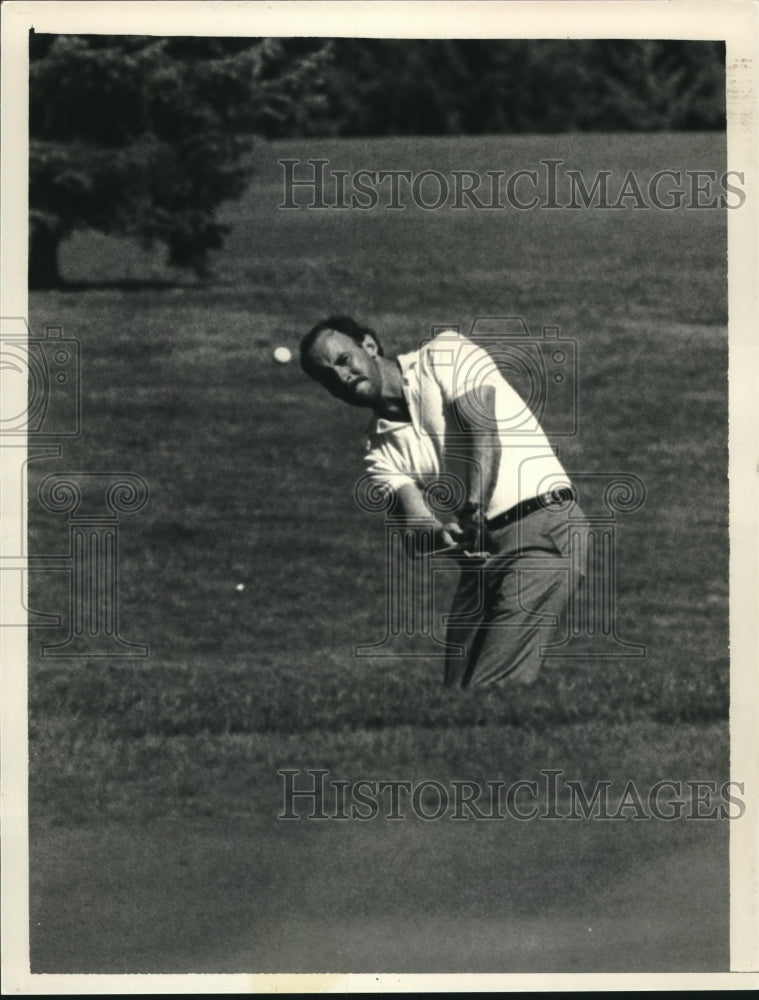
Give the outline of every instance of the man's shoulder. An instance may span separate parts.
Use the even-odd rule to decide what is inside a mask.
[[[424,344],[424,348],[427,349],[449,345],[463,346],[470,345],[474,346],[469,338],[462,334],[459,329],[453,327],[444,329],[434,335],[427,338]]]
[[[430,365],[434,366],[436,362],[450,363],[451,358],[458,355],[460,351],[469,349],[478,350],[477,346],[457,329],[449,328],[430,336],[423,338],[416,349],[399,355],[399,359],[402,367],[421,362],[425,367]]]
[[[447,383],[453,373],[460,375],[462,369],[467,370],[473,366],[477,366],[487,358],[487,352],[456,329],[446,329],[427,340],[414,355],[422,374],[428,374]]]
[[[454,328],[446,328],[422,341],[416,350],[398,355],[398,360],[407,392],[414,398],[432,393],[441,393],[444,400],[456,397],[468,386],[475,374],[479,375],[488,368],[486,352]]]

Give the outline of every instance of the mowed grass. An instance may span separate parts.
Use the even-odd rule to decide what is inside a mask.
[[[40,657],[39,644],[65,638],[68,592],[65,574],[32,574],[31,607],[64,615],[63,630],[32,630],[30,663],[31,811],[33,827],[256,813],[270,841],[281,767],[331,767],[339,777],[531,777],[539,767],[565,767],[573,777],[647,780],[727,777],[728,651],[726,224],[724,212],[698,211],[391,212],[282,211],[281,157],[330,159],[332,169],[538,169],[541,157],[561,158],[584,171],[637,169],[645,179],[661,168],[724,170],[723,135],[658,135],[262,143],[248,194],[225,214],[233,230],[215,261],[215,282],[124,288],[113,282],[174,279],[153,256],[118,241],[81,233],[64,248],[63,271],[78,289],[31,296],[31,320],[35,333],[54,323],[82,342],[83,434],[64,446],[63,458],[30,465],[30,541],[35,554],[67,551],[66,519],[41,511],[35,487],[49,471],[135,471],[151,486],[147,508],[123,518],[120,527],[121,635],[150,646],[146,660],[54,660]],[[564,464],[574,472],[633,473],[645,482],[646,502],[617,522],[618,636],[647,647],[641,658],[587,658],[551,662],[531,690],[444,691],[439,656],[356,658],[353,646],[380,640],[386,630],[382,515],[368,516],[353,502],[367,414],[342,407],[309,382],[296,365],[276,366],[270,352],[281,343],[295,349],[302,333],[329,312],[348,312],[376,328],[390,352],[411,350],[434,324],[460,324],[465,333],[476,316],[521,315],[533,331],[552,324],[579,344],[579,435],[556,440]],[[446,611],[451,581],[440,582],[437,614]]]
[[[38,668],[32,692],[41,719],[56,707],[134,731],[260,730],[417,722],[423,725],[495,717],[508,721],[562,721],[640,713],[665,720],[724,717],[726,709],[727,531],[725,214],[707,211],[378,212],[283,211],[279,157],[321,157],[346,170],[376,160],[387,168],[530,167],[549,154],[586,170],[636,167],[645,176],[667,166],[722,166],[723,142],[719,136],[658,136],[643,155],[639,139],[601,136],[511,140],[338,142],[263,146],[249,195],[228,215],[234,231],[215,263],[218,284],[148,291],[92,290],[34,295],[32,324],[59,323],[82,343],[83,432],[44,473],[57,470],[134,471],[149,481],[148,508],[121,521],[121,634],[151,646],[148,662],[52,662]],[[436,323],[470,324],[477,315],[522,315],[533,329],[553,322],[578,343],[580,428],[577,437],[556,439],[567,467],[578,472],[632,472],[645,481],[646,501],[640,511],[618,517],[619,637],[648,646],[644,660],[569,663],[540,694],[512,700],[447,698],[437,689],[438,666],[427,660],[355,660],[352,646],[384,635],[383,517],[366,515],[353,501],[367,413],[340,407],[304,378],[297,365],[273,365],[270,349],[281,342],[294,348],[304,329],[328,310],[348,311],[373,324],[391,349],[407,350]],[[80,235],[63,253],[64,273],[73,278],[108,276],[108,258]],[[36,553],[65,551],[65,520],[38,511],[33,502],[31,532]],[[44,607],[67,613],[64,574],[46,577]]]

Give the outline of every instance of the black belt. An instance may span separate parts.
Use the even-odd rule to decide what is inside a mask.
[[[577,500],[576,492],[570,488],[560,488],[524,501],[517,504],[486,522],[486,526],[489,531],[494,531],[509,525],[538,510],[547,508],[551,505]]]

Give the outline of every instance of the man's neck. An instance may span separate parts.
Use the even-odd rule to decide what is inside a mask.
[[[381,358],[382,387],[381,396],[374,408],[376,413],[380,416],[392,420],[410,422],[411,416],[403,389],[403,379],[399,361],[394,358]]]

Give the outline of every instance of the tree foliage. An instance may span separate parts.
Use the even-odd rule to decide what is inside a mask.
[[[146,246],[158,241],[167,246],[169,263],[203,273],[208,251],[220,245],[225,229],[214,217],[219,204],[240,195],[251,177],[247,159],[255,133],[274,136],[302,127],[318,104],[319,80],[327,53],[325,43],[291,39],[162,38],[123,36],[32,35],[30,67],[30,283],[45,286],[56,283],[55,257],[58,243],[78,227],[138,237]]]
[[[220,245],[225,229],[215,218],[221,202],[238,197],[250,179],[248,156],[254,136],[372,136],[584,131],[719,129],[725,125],[725,52],[723,43],[643,40],[471,40],[309,39],[32,35],[30,47],[30,284],[55,284],[57,246],[77,227],[135,236],[146,244],[165,243],[170,263],[204,273],[208,251]]]
[[[725,124],[724,43],[642,40],[414,40],[336,39],[332,68],[327,77],[328,116],[311,125],[312,134],[357,135],[413,134],[551,133],[575,130],[634,131],[722,129]]]

